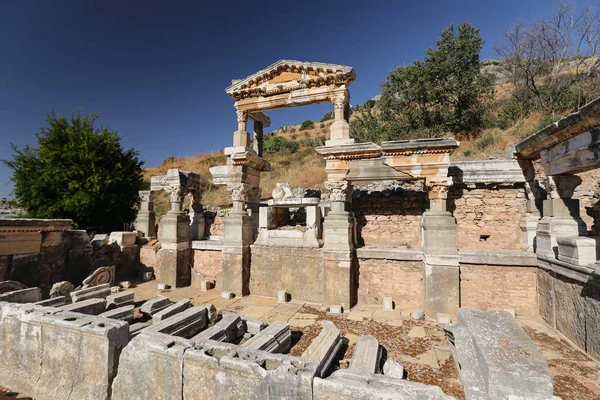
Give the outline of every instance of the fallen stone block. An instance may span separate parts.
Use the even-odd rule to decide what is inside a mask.
[[[149,316],[152,316],[162,310],[172,305],[174,303],[166,297],[162,296],[159,296],[155,298],[147,301],[140,307],[140,312]]]
[[[106,306],[107,310],[112,310],[112,309],[134,304],[134,292],[117,292],[119,293],[112,294],[106,297]]]
[[[108,400],[110,396],[110,388],[117,369],[118,355],[128,342],[128,326],[126,322],[107,319],[33,305],[7,306],[5,302],[1,307],[0,338],[0,385],[15,391],[37,399],[93,399]]]
[[[278,293],[278,302],[281,303],[287,303],[289,300],[289,293],[286,291],[288,290],[279,290]]]
[[[383,369],[383,374],[390,377],[399,379],[403,379],[405,372],[404,367],[393,359],[389,357],[384,364]]]
[[[446,329],[453,354],[458,366],[467,398],[508,398],[513,396],[517,398],[546,399],[552,398],[553,388],[553,377],[544,358],[532,341],[509,313],[502,311],[481,311],[465,309],[459,309],[457,323],[453,325],[447,325]]]
[[[312,382],[317,366],[316,362],[290,356],[247,350],[239,346],[207,340],[199,342],[185,352],[184,359],[183,384],[183,398],[187,400],[214,399],[283,399],[312,400]]]
[[[154,314],[152,317],[153,324],[156,324],[176,314],[186,310],[192,305],[189,299],[183,299]]]
[[[443,313],[437,313],[436,322],[443,325],[450,324],[451,322],[451,317],[449,314]]]
[[[321,377],[328,371],[331,365],[340,349],[342,343],[339,329],[336,328],[334,324],[329,321],[325,321],[323,324],[323,328],[319,335],[315,338],[304,352],[301,357],[318,362],[318,367],[316,372],[316,376]]]
[[[109,237],[108,244],[116,243],[119,247],[130,245],[134,245],[136,241],[137,236],[137,232],[112,232]]]
[[[79,302],[93,298],[100,298],[104,299],[111,294],[110,283],[106,283],[100,285],[74,291],[70,293],[71,299],[73,303]]]
[[[384,310],[390,311],[394,310],[394,303],[392,298],[390,297],[384,297],[383,302],[383,306]]]
[[[68,304],[61,307],[65,311],[75,312],[84,314],[93,315],[98,315],[106,311],[106,300],[99,298],[91,298],[86,300],[80,301],[76,303]]]
[[[343,306],[341,305],[331,305],[329,308],[329,312],[332,314],[339,315],[343,313]]]
[[[64,296],[59,296],[57,297],[51,298],[44,300],[36,302],[34,304],[39,306],[48,307],[61,306],[66,304],[68,299]]]
[[[147,328],[133,338],[120,355],[118,373],[112,385],[112,400],[151,399],[167,399],[182,400],[183,380],[183,356],[185,351],[191,347],[192,343],[182,338],[161,334],[149,334]]]
[[[380,368],[381,350],[378,342],[375,337],[368,335],[361,335],[358,341],[357,341],[353,356],[349,368],[355,372],[374,374],[380,373]]]
[[[132,303],[131,305],[127,305],[107,311],[99,314],[100,317],[114,319],[121,320],[129,322],[133,320],[135,307]]]
[[[263,330],[243,344],[242,346],[251,350],[261,350],[273,353],[284,353],[289,350],[291,343],[291,331],[288,323],[284,322],[276,322]]]
[[[228,291],[224,291],[221,293],[221,297],[224,299],[232,299],[235,295],[234,296],[233,292]]]
[[[413,319],[420,320],[424,319],[425,315],[423,311],[421,310],[416,310],[411,313],[411,316]]]
[[[558,246],[558,258],[560,261],[579,266],[585,266],[590,264],[594,264],[597,260],[598,248],[600,248],[600,237],[594,236],[571,236],[569,237],[559,237],[556,239]]]
[[[213,289],[215,286],[215,281],[213,280],[203,279],[200,284],[200,290],[203,291],[207,291]]]
[[[129,333],[130,339],[136,336],[140,333],[146,328],[150,326],[150,324],[148,323],[143,322],[139,322],[131,325],[130,324]]]
[[[324,379],[316,377],[313,382],[313,400],[338,400],[345,399],[368,400],[449,400],[454,398],[445,395],[439,386],[432,386],[400,379],[398,379],[379,374],[375,374],[355,373],[350,370],[337,370],[329,377]]]
[[[247,329],[247,333],[248,333],[252,335],[256,335],[257,334],[264,329],[270,325],[266,322],[266,321],[258,319],[250,318],[244,318],[245,321]]]
[[[195,335],[203,329],[207,327],[209,323],[206,309],[203,307],[192,307],[180,313],[170,317],[159,323],[150,327],[145,330],[148,333],[162,333],[180,337],[189,338]]]
[[[243,336],[245,332],[245,323],[238,314],[225,312],[222,316],[221,320],[211,327],[201,332],[197,335],[190,339],[196,341],[199,340],[212,340],[228,342],[232,342]]]
[[[42,300],[41,290],[38,286],[33,288],[21,289],[0,294],[0,301],[10,302],[17,303],[33,303],[38,302]]]

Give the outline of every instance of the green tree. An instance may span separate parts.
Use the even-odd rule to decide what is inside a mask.
[[[289,141],[282,136],[274,136],[270,135],[266,136],[263,144],[263,148],[266,153],[271,154],[279,152],[288,151],[292,153],[296,152],[299,148],[299,144],[293,141]]]
[[[440,38],[436,41],[436,48],[427,48],[424,60],[417,60],[412,64],[399,67],[388,75],[382,85],[382,95],[377,104],[381,121],[391,129],[391,137],[404,136],[408,133],[418,136],[435,136],[448,132],[475,132],[483,126],[486,109],[486,103],[493,95],[493,77],[489,74],[482,72],[479,54],[484,43],[477,29],[466,22],[456,28],[453,24],[443,31]]]
[[[320,122],[323,122],[329,120],[333,120],[335,116],[334,112],[332,110],[328,110],[324,115]]]
[[[313,121],[309,120],[305,120],[301,125],[300,130],[304,130],[311,129],[315,126],[314,125]]]
[[[20,206],[24,207],[29,216],[37,218],[71,218],[78,227],[97,232],[107,232],[123,229],[123,224],[134,222],[137,213],[138,191],[143,188],[142,169],[143,162],[138,159],[138,152],[132,149],[125,150],[121,147],[119,135],[104,128],[95,128],[94,123],[99,115],[94,113],[84,116],[79,113],[69,118],[52,114],[47,116],[48,126],[41,128],[37,135],[38,147],[34,148],[27,145],[22,150],[11,144],[14,153],[13,160],[2,160],[13,171],[14,195]]]

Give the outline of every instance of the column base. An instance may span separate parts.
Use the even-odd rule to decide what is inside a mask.
[[[174,288],[189,286],[191,282],[191,249],[187,248],[174,249],[166,248],[161,248],[157,254],[157,266],[155,269],[156,278],[158,282],[167,284]]]
[[[422,248],[424,253],[431,254],[453,255],[458,253],[456,246],[456,233],[457,227],[456,220],[450,212],[446,211],[426,211],[423,215],[421,223],[422,231]]]
[[[579,205],[579,200],[575,199],[549,199],[543,201],[543,218],[538,222],[536,233],[536,254],[555,259],[558,255],[558,245],[556,240],[558,237],[575,236],[581,236],[587,234],[587,228],[585,222],[580,218]]]
[[[323,251],[324,285],[324,302],[327,306],[340,304],[347,310],[356,305],[358,296],[358,264],[355,251]]]
[[[222,290],[231,292],[238,296],[242,296],[249,295],[250,269],[250,263],[251,257],[250,246],[254,241],[254,219],[244,212],[232,212],[225,218],[224,225],[224,239],[222,255]]]
[[[527,251],[535,251],[536,247],[536,232],[538,223],[540,219],[540,215],[529,213],[521,217],[520,222],[520,228],[522,232],[522,240],[523,249]]]
[[[352,213],[343,211],[330,211],[327,215],[323,224],[323,236],[324,242],[323,251],[336,251],[349,252],[354,249],[354,217]]]

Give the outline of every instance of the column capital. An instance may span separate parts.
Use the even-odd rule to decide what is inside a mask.
[[[575,189],[581,184],[582,180],[578,175],[553,175],[552,176],[548,176],[541,182],[541,186],[545,189],[550,199],[568,199],[572,197]]]
[[[249,185],[244,183],[227,183],[227,189],[231,194],[231,198],[233,202],[245,202],[249,191]]]
[[[434,200],[447,199],[447,195],[449,187],[453,185],[453,181],[451,177],[440,178],[442,177],[433,177],[431,178],[426,178],[425,185],[428,191],[428,195],[430,200]]]
[[[238,123],[246,123],[248,119],[248,111],[240,110],[236,109],[237,119]]]
[[[345,90],[333,95],[331,99],[332,102],[334,106],[334,109],[338,109],[343,110],[345,107],[349,102],[349,92],[348,90]]]
[[[153,202],[154,198],[154,192],[150,190],[143,190],[138,192],[140,198],[142,202]]]
[[[183,203],[185,195],[185,191],[183,187],[178,185],[179,186],[169,186],[165,187],[165,189],[170,195],[170,199],[171,203]]]
[[[325,181],[324,186],[329,192],[330,200],[334,202],[346,202],[348,199],[351,190],[349,190],[350,185],[349,185],[348,181],[342,180],[338,181]]]

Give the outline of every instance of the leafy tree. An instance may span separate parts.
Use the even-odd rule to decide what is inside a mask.
[[[466,22],[456,28],[453,24],[443,31],[440,38],[436,41],[436,48],[427,48],[424,60],[417,60],[412,64],[399,67],[388,75],[382,85],[382,95],[377,104],[380,111],[380,119],[391,131],[390,138],[402,137],[408,133],[420,136],[435,136],[446,132],[475,131],[483,126],[486,109],[484,103],[493,96],[493,79],[491,75],[482,72],[479,54],[484,42],[477,29]]]
[[[296,152],[298,150],[299,144],[293,141],[289,141],[281,136],[274,136],[270,135],[266,136],[263,144],[263,148],[266,153],[271,154],[286,151],[286,150],[292,153]]]
[[[333,120],[335,117],[335,115],[333,111],[332,110],[328,110],[324,115],[320,122],[323,122],[329,120]]]
[[[143,188],[141,169],[143,162],[138,159],[138,152],[132,149],[125,150],[121,147],[119,135],[104,128],[95,128],[94,123],[99,115],[94,113],[84,116],[79,113],[69,118],[52,114],[47,116],[48,126],[41,128],[37,134],[38,148],[33,148],[28,145],[21,149],[11,145],[14,152],[13,160],[2,160],[13,171],[14,193],[17,201],[32,218],[71,218],[77,226],[95,232],[107,232],[123,229],[123,224],[133,222],[136,217],[136,207],[138,200],[138,191]]]
[[[363,109],[365,110],[358,114],[350,123],[351,135],[360,142],[373,142],[380,143],[387,140],[402,139],[400,138],[397,131],[395,135],[391,134],[390,126],[382,124],[373,110],[369,109]]]
[[[305,120],[301,125],[300,130],[304,130],[311,129],[315,126],[314,125],[313,121],[309,120]]]

